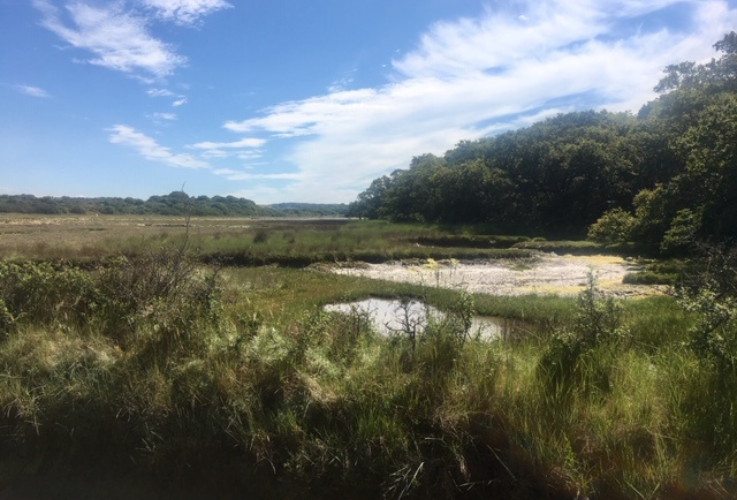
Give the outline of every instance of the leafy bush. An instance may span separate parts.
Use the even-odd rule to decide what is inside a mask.
[[[98,306],[100,298],[98,289],[90,274],[78,268],[61,265],[55,266],[46,262],[37,263],[25,261],[15,262],[0,261],[0,324],[7,328],[20,322],[48,323],[54,321],[80,321],[89,315]]]
[[[162,250],[142,258],[133,259],[119,258],[109,263],[97,276],[98,284],[102,299],[102,320],[106,333],[122,342],[144,324],[178,332],[188,329],[188,325],[201,319],[217,321],[221,309],[217,274],[207,275],[201,273],[192,260],[174,250]]]
[[[588,239],[597,243],[612,244],[626,243],[631,239],[632,231],[636,221],[634,216],[620,208],[616,208],[607,212],[598,219],[595,223],[590,226],[588,233]]]
[[[594,276],[590,274],[588,278],[588,286],[578,295],[578,311],[570,328],[554,334],[549,347],[540,360],[538,372],[545,382],[547,387],[557,394],[570,394],[581,388],[585,389],[588,384],[603,390],[608,390],[608,376],[602,349],[608,347],[615,347],[624,334],[621,318],[621,307],[610,297],[605,297],[597,287]]]
[[[686,399],[693,417],[690,423],[691,431],[697,439],[707,441],[717,453],[708,458],[713,461],[720,460],[734,471],[737,466],[737,413],[733,410],[737,396],[737,280],[737,248],[728,249],[722,246],[702,247],[704,266],[702,273],[691,280],[690,285],[682,290],[681,303],[685,310],[695,315],[695,324],[690,328],[691,339],[689,346],[698,358],[701,370],[699,385],[692,388]]]
[[[720,295],[713,285],[708,284],[697,292],[687,294],[681,299],[686,310],[697,315],[697,323],[692,329],[693,339],[691,345],[695,352],[703,359],[715,365],[719,371],[725,375],[730,374],[737,377],[737,312],[737,297]]]
[[[25,262],[0,262],[0,332],[7,332],[21,324],[57,324],[71,326],[84,326],[122,342],[145,325],[158,329],[182,331],[198,320],[217,321],[220,315],[219,290],[216,274],[204,275],[196,268],[194,263],[180,251],[164,249],[136,259],[116,258],[95,269],[89,271],[63,264]]]

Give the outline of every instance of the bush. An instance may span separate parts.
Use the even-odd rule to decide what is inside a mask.
[[[199,348],[198,344],[208,335],[209,327],[218,326],[224,317],[221,288],[217,272],[208,273],[198,268],[194,261],[177,250],[164,249],[136,259],[119,258],[99,272],[97,277],[103,301],[98,319],[101,332],[123,346],[138,342],[142,332],[149,332],[152,341],[163,343],[161,347],[190,350]]]
[[[607,347],[615,347],[624,334],[621,318],[621,307],[610,297],[604,297],[602,292],[597,288],[594,276],[590,274],[588,278],[588,287],[578,295],[578,310],[570,330],[565,330],[554,335],[549,347],[540,360],[538,371],[548,389],[552,389],[554,394],[570,394],[579,389],[594,387],[604,390],[608,390],[608,376],[601,349]]]
[[[13,262],[2,261],[0,265],[0,328],[7,329],[20,322],[49,323],[55,321],[72,322],[84,320],[97,308],[100,299],[99,291],[90,274],[78,268],[62,265],[55,266],[47,262],[37,263],[27,261]]]
[[[695,388],[692,397],[694,401],[692,428],[697,437],[710,443],[718,454],[710,458],[726,460],[728,466],[737,467],[737,414],[734,410],[737,399],[737,281],[737,249],[727,249],[723,247],[707,247],[704,251],[705,270],[693,280],[691,287],[683,290],[681,303],[685,310],[695,315],[696,321],[690,332],[691,336],[690,347],[699,360],[702,370],[701,384]]]
[[[631,214],[619,208],[616,208],[607,212],[598,219],[594,224],[590,226],[588,233],[588,239],[597,243],[610,244],[619,244],[628,242],[632,235],[632,231],[635,226],[636,220]]]
[[[144,326],[181,332],[197,321],[218,321],[221,311],[217,274],[207,275],[200,273],[193,262],[178,250],[160,250],[142,258],[132,259],[121,257],[108,261],[98,268],[89,271],[63,264],[24,262],[0,262],[0,333],[9,332],[20,324],[84,326],[123,343]]]

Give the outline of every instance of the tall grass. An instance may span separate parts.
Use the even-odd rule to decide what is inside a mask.
[[[239,498],[246,492],[263,497],[340,498],[728,498],[734,495],[734,384],[712,354],[694,347],[706,309],[684,312],[670,296],[623,303],[600,297],[594,283],[577,299],[530,297],[498,298],[408,285],[381,283],[299,269],[259,268],[209,269],[174,246],[84,266],[17,261],[0,263],[0,440],[4,451],[26,459],[26,473],[39,474],[65,466],[91,467],[108,463],[174,484],[206,484],[217,498]],[[466,338],[462,321],[430,321],[424,335],[384,338],[360,315],[327,314],[320,307],[329,302],[380,295],[422,298],[446,310],[458,307],[520,319],[524,335],[494,342]],[[15,479],[0,473],[0,485]]]
[[[375,262],[407,258],[511,258],[528,257],[531,251],[506,248],[490,248],[482,241],[478,246],[459,244],[460,248],[450,248],[446,245],[436,246],[432,243],[443,238],[447,229],[429,225],[391,224],[384,221],[357,221],[328,219],[308,220],[271,220],[191,218],[188,223],[179,218],[120,217],[61,217],[57,219],[31,221],[19,217],[10,229],[0,227],[0,254],[6,258],[57,261],[96,262],[110,255],[125,255],[129,257],[140,257],[152,247],[179,247],[185,242],[202,261],[242,265],[276,264],[295,267],[303,267],[313,263],[352,260]],[[183,234],[182,228],[189,228],[189,233]],[[418,241],[431,242],[422,245]]]

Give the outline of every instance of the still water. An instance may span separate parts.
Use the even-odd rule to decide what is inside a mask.
[[[373,298],[355,302],[332,304],[325,306],[325,311],[349,314],[359,314],[366,317],[374,326],[379,333],[386,336],[411,331],[421,334],[429,322],[442,322],[446,317],[445,313],[420,301],[404,301]],[[509,321],[504,318],[473,316],[470,335],[485,339],[491,339],[503,337],[509,328]]]

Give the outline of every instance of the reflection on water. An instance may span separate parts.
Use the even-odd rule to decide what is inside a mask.
[[[408,301],[390,300],[373,298],[355,302],[325,305],[325,311],[349,314],[359,314],[367,316],[379,333],[386,336],[411,331],[421,334],[424,330],[429,321],[440,322],[445,319],[446,314],[431,306],[415,300]],[[508,321],[502,318],[473,316],[470,335],[486,339],[498,338],[504,336],[508,328]]]

